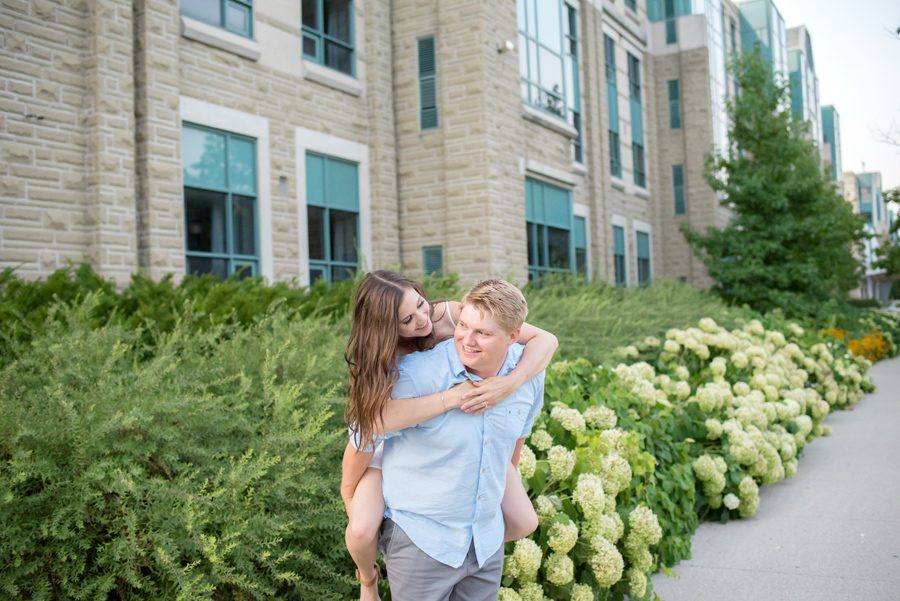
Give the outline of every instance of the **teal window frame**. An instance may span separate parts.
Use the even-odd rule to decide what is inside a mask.
[[[635,0],[625,0],[625,6],[631,10],[636,13],[637,11],[637,1]]]
[[[646,165],[643,128],[642,93],[640,73],[640,60],[631,53],[627,51],[628,63],[629,94],[631,121],[633,178],[635,185],[641,188],[646,188]]]
[[[436,245],[432,246],[426,246],[422,248],[423,258],[423,276],[435,275],[438,276],[443,276],[443,250],[441,245]]]
[[[633,178],[635,186],[646,189],[647,185],[646,178],[646,163],[645,150],[643,145],[633,141],[632,148],[633,174]]]
[[[677,30],[676,17],[675,0],[663,0],[663,7],[665,23],[666,44],[670,45],[677,43]]]
[[[519,49],[520,59],[519,70],[522,102],[554,118],[565,121],[578,132],[573,144],[573,153],[577,162],[582,162],[582,123],[580,105],[580,84],[578,60],[577,7],[565,0],[518,0],[517,5]],[[552,34],[555,40],[543,40],[538,29],[539,6],[547,9],[554,1],[560,30]],[[549,84],[542,79],[541,57],[545,57],[545,64],[558,63],[562,86],[559,90],[547,89]],[[545,42],[559,43],[559,47],[552,47]]]
[[[575,260],[575,272],[583,276],[587,281],[588,277],[588,269],[587,220],[585,216],[573,216],[573,240]]]
[[[191,6],[195,4],[203,4],[210,5],[212,0],[181,0],[179,5],[181,14],[200,21],[220,28],[235,34],[252,39],[254,33],[253,10],[252,0],[213,0],[219,4],[219,19],[217,21],[206,16],[197,11],[192,10]],[[228,10],[231,8],[236,8],[247,14],[247,25],[244,29],[240,29],[230,26],[228,20]]]
[[[419,97],[420,129],[425,130],[437,128],[439,124],[437,101],[436,56],[435,36],[426,36],[417,40],[417,62]]]
[[[574,273],[576,266],[576,252],[574,232],[574,218],[571,191],[527,176],[525,184],[526,208],[526,233],[528,257],[528,275],[530,281],[537,282],[548,273]],[[560,246],[552,244],[551,237],[558,239],[562,236],[565,241],[562,255],[559,254]]]
[[[301,5],[306,4],[315,4],[315,25],[310,25],[302,21],[301,30],[301,51],[303,58],[352,77],[356,77],[355,20],[355,0],[346,0],[348,17],[348,34],[349,40],[343,40],[325,32],[324,15],[324,8],[325,0],[303,0]],[[348,52],[349,58],[349,68],[345,70],[333,64],[328,64],[326,53],[326,47],[330,43]],[[313,52],[307,52],[307,40],[315,45]]]
[[[618,97],[616,77],[615,41],[604,33],[604,68],[607,91],[607,105],[609,122],[608,135],[610,150],[610,172],[612,176],[621,178],[622,173],[621,156],[621,144],[619,134]]]
[[[682,128],[681,109],[680,80],[675,79],[667,81],[668,91],[669,117],[669,123],[670,129],[678,129]]]
[[[359,268],[360,213],[359,208],[359,163],[311,151],[306,151],[306,176],[307,232],[312,232],[313,213],[321,210],[322,257],[314,257],[312,236],[308,241],[308,260],[311,285],[320,277],[329,284],[335,281],[352,278]],[[332,220],[336,211],[354,215],[355,223],[353,245],[353,260],[334,258]],[[338,193],[332,188],[338,188],[338,180],[343,185],[347,184],[346,178],[330,175],[332,170],[347,167],[355,168],[355,180],[351,185],[353,189],[353,198],[338,197]],[[311,161],[322,160],[322,172],[318,175],[313,174],[314,166]],[[341,273],[343,269],[347,277],[335,278],[335,273]],[[318,191],[314,189],[317,181],[321,182],[322,190]],[[316,272],[321,273],[319,277],[313,277]]]
[[[674,206],[674,214],[677,216],[686,214],[685,196],[684,193],[684,175],[683,164],[672,165],[673,196]]]
[[[183,164],[184,233],[184,246],[187,273],[217,273],[213,270],[191,270],[191,260],[224,261],[226,270],[219,276],[229,276],[236,273],[241,277],[254,277],[259,275],[259,220],[258,183],[256,139],[250,137],[189,122],[182,122],[182,141],[186,130],[193,130],[222,137],[221,161],[218,165],[222,172],[222,183],[216,183],[209,181],[201,182],[187,172],[189,166]],[[224,218],[223,251],[205,251],[190,248],[192,233],[198,225],[191,221],[191,211],[189,205],[193,202],[188,190],[223,195],[221,208]],[[253,254],[236,252],[236,229],[240,226],[235,217],[235,197],[252,200],[252,234]],[[232,175],[231,147],[236,141],[252,144],[252,187],[246,188]],[[205,152],[204,160],[217,160],[213,153]],[[210,224],[211,246],[216,236]]]
[[[652,270],[650,246],[650,237],[649,233],[642,231],[636,231],[635,236],[638,276],[638,286],[648,286],[652,281]]]
[[[613,247],[614,278],[616,286],[627,286],[627,264],[625,238],[625,232],[624,227],[615,225],[612,227]]]

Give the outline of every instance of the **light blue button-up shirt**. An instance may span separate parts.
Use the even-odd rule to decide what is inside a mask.
[[[478,563],[480,567],[503,545],[504,523],[500,506],[512,454],[518,439],[527,436],[543,403],[544,376],[542,372],[481,416],[453,410],[388,437],[384,440],[383,489],[386,507],[385,516],[393,520],[421,550],[436,560],[453,567],[461,566],[473,542]],[[398,378],[393,389],[393,398],[413,398],[445,390],[468,379],[481,379],[467,372],[458,355],[452,339],[441,343],[431,350],[408,355],[400,361]],[[523,352],[523,346],[515,343],[509,349],[499,375],[506,375],[516,366]]]

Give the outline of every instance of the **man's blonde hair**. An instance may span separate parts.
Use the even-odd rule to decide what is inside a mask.
[[[511,333],[521,327],[524,322],[528,312],[527,302],[521,291],[514,285],[506,281],[498,279],[489,279],[478,283],[471,288],[462,299],[462,306],[470,305],[482,312],[490,315],[507,334]]]

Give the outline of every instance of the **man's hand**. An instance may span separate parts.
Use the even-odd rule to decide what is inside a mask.
[[[516,390],[517,385],[510,376],[497,376],[478,381],[471,381],[475,389],[466,393],[463,398],[466,402],[459,408],[465,412],[479,415],[501,402]]]

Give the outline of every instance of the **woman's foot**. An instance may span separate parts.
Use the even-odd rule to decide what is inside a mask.
[[[363,577],[358,569],[356,571],[356,576],[360,583],[360,601],[380,601],[377,585],[380,575],[380,568],[376,563],[373,567],[372,575],[367,579]]]

